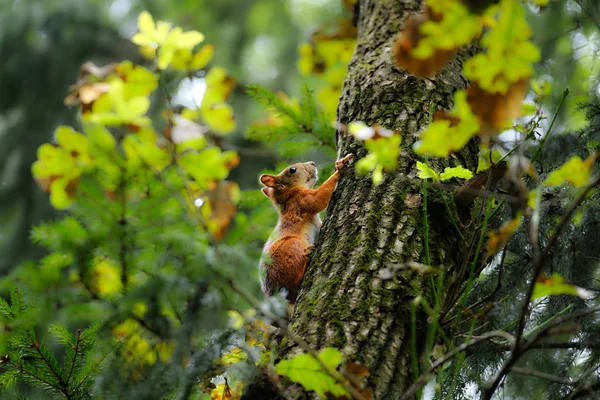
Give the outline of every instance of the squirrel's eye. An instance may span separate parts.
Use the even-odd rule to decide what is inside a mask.
[[[290,175],[291,174],[294,174],[295,173],[297,169],[295,167],[291,167],[289,170]]]

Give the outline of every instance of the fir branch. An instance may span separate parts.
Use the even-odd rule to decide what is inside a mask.
[[[41,376],[37,375],[33,372],[27,370],[21,365],[15,364],[9,361],[10,365],[16,368],[22,374],[28,375],[35,380],[44,383],[48,387],[50,387],[64,394],[68,398],[66,392],[65,394],[65,389],[55,383],[53,383]]]
[[[71,365],[66,379],[67,385],[68,385],[72,376],[76,363],[77,357],[79,353],[80,349],[81,337],[81,330],[77,330],[77,337],[76,342],[74,346],[74,353],[71,361]]]
[[[524,375],[536,377],[547,380],[553,382],[568,385],[574,385],[578,382],[572,380],[568,378],[564,378],[533,369],[516,367],[512,367],[509,371]]]
[[[40,344],[37,341],[33,335],[32,330],[28,330],[27,335],[31,342],[30,347],[33,347],[40,358],[52,373],[62,388],[66,388],[66,382],[64,382],[60,369],[57,362],[51,354]]]
[[[258,85],[249,85],[247,91],[248,95],[259,103],[267,107],[272,112],[278,115],[289,118],[290,120],[294,121],[300,125],[302,125],[302,121],[299,115],[290,107],[284,104],[276,94],[269,90]]]
[[[516,336],[517,340],[516,346],[507,359],[495,378],[484,391],[484,399],[489,400],[504,377],[529,346],[521,344],[521,336],[530,313],[530,302],[534,287],[550,254],[563,230],[570,221],[575,211],[585,199],[590,190],[600,183],[600,176],[590,182],[574,202],[572,202],[567,211],[562,218],[541,254],[535,260],[533,268],[534,272],[530,283],[529,283],[520,314]],[[546,333],[549,328],[555,326],[555,324],[551,324],[533,338],[537,338],[541,335]],[[591,307],[586,310],[594,309],[596,307]],[[557,321],[563,320],[558,318]]]
[[[323,123],[324,116],[317,110],[313,94],[306,84],[303,88],[300,105],[300,115],[289,106],[285,104],[275,93],[257,85],[250,85],[247,91],[248,95],[264,106],[271,112],[287,120],[289,125],[277,126],[268,126],[264,128],[277,138],[302,134],[313,137],[317,145],[324,146],[336,152],[336,146],[332,129],[323,129],[323,134],[318,127],[327,127],[328,123]],[[257,129],[255,125],[248,129],[247,136],[259,139],[267,135],[261,135],[261,129]]]
[[[438,368],[462,352],[482,341],[491,339],[495,337],[500,337],[506,340],[514,346],[515,342],[515,338],[507,332],[501,331],[492,331],[480,336],[479,336],[461,344],[445,355],[431,364],[427,371],[419,376],[408,390],[403,393],[401,400],[405,400],[412,399],[415,393],[429,382],[429,376]]]
[[[92,376],[92,374],[98,371],[105,360],[113,351],[112,349],[106,353],[95,363],[91,364],[91,366],[84,371],[84,376],[80,379],[78,384],[72,389],[71,393],[75,394],[81,387],[86,381],[88,379]],[[80,399],[85,396],[85,393],[76,398]]]

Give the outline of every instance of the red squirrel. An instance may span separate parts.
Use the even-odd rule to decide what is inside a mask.
[[[268,296],[274,295],[279,290],[284,288],[287,292],[287,300],[294,305],[309,259],[309,255],[313,248],[322,223],[318,214],[327,207],[340,176],[340,172],[354,157],[353,153],[335,162],[336,170],[318,189],[312,189],[317,181],[317,168],[314,162],[297,163],[290,166],[277,175],[260,175],[260,181],[264,186],[262,190],[263,194],[271,199],[279,214],[279,220],[273,232],[264,247],[260,262],[262,291]]]

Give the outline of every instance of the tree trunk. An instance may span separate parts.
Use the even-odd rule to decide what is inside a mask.
[[[370,371],[369,384],[378,400],[396,398],[411,384],[410,356],[411,342],[411,299],[417,295],[432,296],[431,278],[409,270],[403,270],[392,279],[382,280],[378,271],[409,261],[426,263],[423,206],[423,186],[405,178],[415,177],[417,156],[412,149],[419,131],[427,125],[430,117],[430,102],[438,109],[450,109],[455,91],[466,87],[467,83],[461,72],[464,53],[453,59],[441,73],[430,79],[414,77],[393,63],[393,44],[409,16],[420,9],[420,2],[412,0],[360,0],[357,24],[359,33],[357,45],[344,85],[338,111],[338,121],[342,124],[359,121],[400,131],[403,139],[398,172],[385,174],[379,187],[372,184],[370,175],[362,176],[349,168],[344,172],[327,210],[327,216],[305,277],[290,328],[317,349],[329,346],[341,349],[347,361],[359,361]],[[467,271],[460,239],[451,224],[440,198],[430,189],[427,205],[430,262],[434,266],[443,266],[447,272],[445,285],[455,286],[464,281]],[[439,171],[446,166],[461,165],[474,171],[477,163],[477,146],[471,142],[463,151],[448,159],[430,160],[429,164]],[[360,158],[367,154],[362,145],[340,129],[337,134],[339,157],[353,152]],[[280,350],[283,357],[302,351],[292,342],[285,339]],[[424,315],[418,315],[418,329],[424,329],[426,322]]]

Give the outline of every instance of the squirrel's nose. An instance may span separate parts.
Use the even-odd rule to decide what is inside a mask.
[[[308,163],[315,167],[317,166],[315,162],[313,161],[312,161],[308,162]]]

